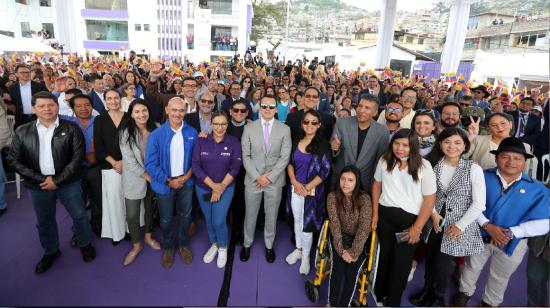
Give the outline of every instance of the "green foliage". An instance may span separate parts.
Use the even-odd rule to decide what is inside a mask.
[[[254,17],[252,21],[252,25],[251,40],[258,41],[261,37],[261,31],[264,30],[269,32],[273,31],[274,26],[276,27],[280,27],[284,25],[286,14],[286,2],[281,1],[274,3],[267,0],[254,0],[253,3]]]

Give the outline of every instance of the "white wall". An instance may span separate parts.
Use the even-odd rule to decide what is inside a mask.
[[[156,1],[152,1],[128,0],[128,13],[129,17],[128,24],[128,32],[130,45],[130,49],[141,55],[143,49],[145,49],[145,53],[150,55],[154,58],[158,57],[159,53],[158,44],[158,36],[157,27],[158,23],[157,16],[157,6]],[[135,31],[135,24],[141,24],[141,31]],[[150,31],[144,31],[144,24],[150,24]],[[185,41],[185,36],[182,37]]]

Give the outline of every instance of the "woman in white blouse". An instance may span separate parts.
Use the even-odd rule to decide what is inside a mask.
[[[434,168],[437,181],[436,206],[431,215],[431,220],[425,225],[423,237],[427,244],[425,278],[425,284],[423,289],[410,297],[411,303],[416,306],[445,306],[444,299],[452,261],[455,257],[468,256],[481,253],[484,246],[476,219],[485,209],[485,201],[486,197],[484,176],[482,168],[472,161],[462,158],[463,154],[469,150],[470,144],[467,133],[462,128],[446,128],[439,135],[436,144],[442,154]]]
[[[402,293],[406,287],[408,275],[411,269],[411,262],[423,228],[429,218],[435,204],[436,182],[435,175],[429,162],[421,157],[419,150],[419,142],[417,134],[412,129],[400,129],[392,138],[388,152],[379,160],[375,173],[372,188],[373,218],[373,228],[378,228],[378,233],[380,244],[379,261],[375,290],[377,300],[387,306],[400,306]]]

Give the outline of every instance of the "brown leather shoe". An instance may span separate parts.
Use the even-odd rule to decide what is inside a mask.
[[[186,264],[191,264],[192,262],[193,257],[192,253],[188,247],[186,246],[178,248],[183,261]]]
[[[173,264],[174,254],[174,250],[170,249],[169,250],[165,250],[162,257],[162,266],[167,269],[171,268],[171,267]]]

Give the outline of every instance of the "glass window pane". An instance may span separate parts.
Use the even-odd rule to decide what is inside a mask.
[[[141,31],[141,24],[135,24],[135,31]]]
[[[150,25],[148,24],[144,24],[143,28],[144,26],[144,29],[142,30],[146,31],[150,31]]]
[[[209,0],[208,2],[208,6],[212,9],[212,13],[215,14],[231,14],[232,12],[232,0]]]
[[[119,41],[128,41],[128,21],[113,21],[91,20],[86,20],[87,36],[89,40],[96,40]]]
[[[114,10],[127,10],[127,0],[85,0],[85,8],[88,9]]]

